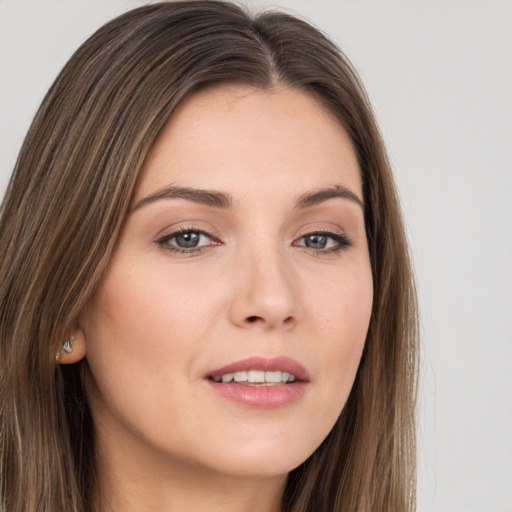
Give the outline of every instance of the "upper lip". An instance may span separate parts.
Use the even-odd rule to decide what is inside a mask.
[[[280,371],[289,373],[294,375],[298,381],[309,381],[309,374],[305,367],[296,361],[288,357],[284,356],[268,358],[259,356],[255,356],[234,362],[220,368],[214,370],[208,373],[207,378],[219,377],[223,375],[236,372],[253,370],[262,371]]]

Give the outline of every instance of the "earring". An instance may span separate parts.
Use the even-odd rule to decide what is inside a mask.
[[[73,348],[74,336],[72,336],[63,344],[62,344],[59,350],[56,355],[56,361],[59,362],[61,357],[62,352],[65,356],[67,356],[72,352]]]

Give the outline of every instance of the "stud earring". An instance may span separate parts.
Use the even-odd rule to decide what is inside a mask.
[[[64,356],[68,356],[73,350],[73,348],[74,336],[72,336],[63,344],[62,344],[59,350],[56,355],[56,361],[59,362],[61,357],[61,354],[64,354]]]

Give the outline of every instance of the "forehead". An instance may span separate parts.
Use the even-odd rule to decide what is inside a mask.
[[[190,97],[175,111],[157,139],[146,160],[136,194],[137,198],[152,193],[160,187],[172,185],[225,190],[236,196],[266,188],[273,191],[278,188],[301,193],[306,189],[342,184],[362,198],[360,173],[356,155],[347,133],[338,121],[310,95],[303,91],[284,87],[268,92],[240,86],[224,86],[203,91]]]

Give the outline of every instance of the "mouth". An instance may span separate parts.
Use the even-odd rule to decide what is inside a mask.
[[[239,371],[217,375],[211,377],[213,381],[226,384],[226,383],[235,382],[242,385],[258,387],[259,386],[269,386],[284,385],[293,382],[297,380],[294,374],[284,371],[274,371],[251,370],[247,371]]]
[[[308,372],[301,364],[287,357],[268,358],[258,357],[252,357],[228,365],[213,371],[206,376],[206,381],[215,392],[226,398],[250,407],[270,409],[284,406],[299,399],[303,396],[310,384]]]

